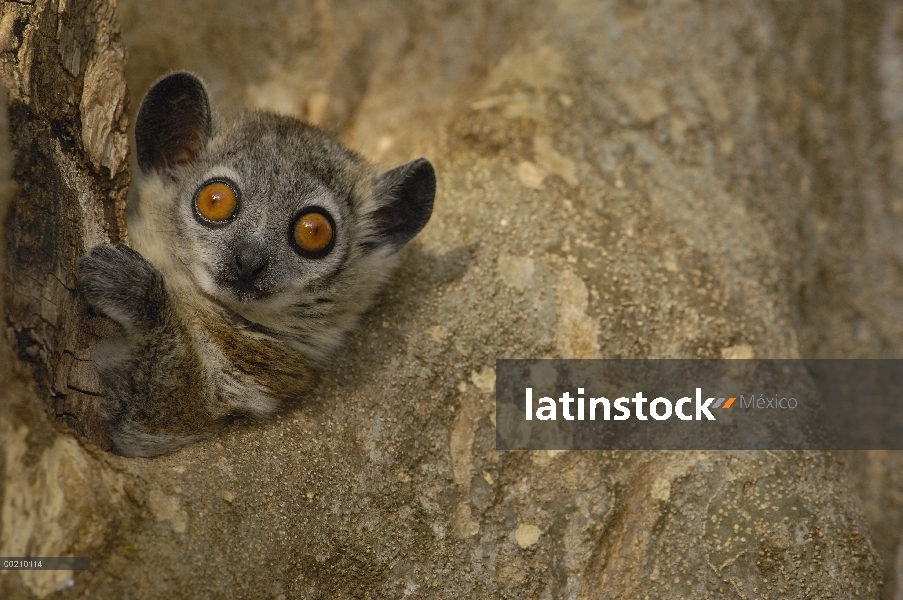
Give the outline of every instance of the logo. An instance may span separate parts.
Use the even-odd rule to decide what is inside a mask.
[[[753,393],[747,400],[743,394],[737,397],[709,397],[703,400],[702,388],[695,388],[695,397],[683,397],[674,402],[667,398],[660,396],[650,400],[639,391],[633,398],[619,397],[612,401],[605,397],[591,398],[584,398],[584,388],[578,388],[577,397],[571,397],[570,392],[565,392],[557,401],[550,397],[539,398],[534,412],[533,388],[527,387],[525,391],[525,420],[554,421],[558,419],[558,405],[559,403],[561,416],[565,421],[628,420],[632,416],[641,421],[652,419],[661,421],[675,417],[681,420],[717,420],[711,410],[731,408],[739,397],[741,408],[769,408],[795,409],[798,404],[795,398],[768,398],[760,394],[758,400]],[[576,414],[572,413],[574,403],[576,403]],[[694,409],[688,414],[685,410]]]

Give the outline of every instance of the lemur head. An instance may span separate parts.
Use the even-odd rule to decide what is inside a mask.
[[[169,262],[208,298],[250,321],[299,340],[302,346],[334,345],[367,306],[396,263],[395,253],[425,226],[431,215],[436,183],[433,167],[427,159],[419,159],[379,174],[364,159],[321,130],[293,118],[260,112],[245,113],[232,120],[214,121],[204,84],[191,74],[177,72],[158,81],[145,96],[138,113],[135,130],[138,163],[142,173],[137,206],[130,206],[129,226],[134,244],[153,262]]]

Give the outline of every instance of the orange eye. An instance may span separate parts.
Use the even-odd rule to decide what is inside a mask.
[[[195,201],[198,214],[205,219],[217,223],[226,221],[233,216],[237,207],[237,199],[234,191],[230,186],[222,182],[212,182],[201,189],[197,195]]]
[[[294,227],[294,239],[300,249],[304,252],[314,254],[322,253],[330,248],[334,235],[332,221],[324,214],[320,212],[309,212],[300,216]]]

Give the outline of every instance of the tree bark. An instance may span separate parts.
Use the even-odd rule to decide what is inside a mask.
[[[103,423],[94,409],[94,399],[102,391],[89,352],[105,324],[88,314],[76,290],[76,264],[87,248],[99,243],[118,242],[126,237],[123,214],[128,184],[126,122],[125,54],[112,0],[37,0],[33,3],[5,2],[0,9],[0,82],[9,89],[10,136],[14,159],[13,175],[20,187],[7,216],[7,250],[5,298],[7,334],[18,358],[28,365],[51,414],[102,447],[108,446]]]

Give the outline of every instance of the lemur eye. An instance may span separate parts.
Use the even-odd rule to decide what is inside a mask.
[[[334,239],[334,223],[329,214],[318,208],[301,214],[295,223],[293,231],[294,240],[298,247],[304,255],[315,258],[324,256],[331,250]]]
[[[221,223],[230,219],[235,213],[237,206],[237,197],[232,187],[222,181],[214,181],[202,187],[195,197],[195,204],[197,212],[203,219],[215,223]]]

